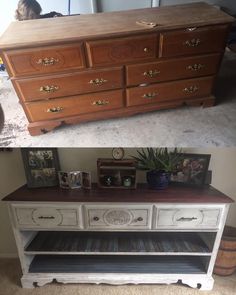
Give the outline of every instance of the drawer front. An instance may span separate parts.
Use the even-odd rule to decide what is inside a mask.
[[[160,57],[167,57],[185,55],[189,55],[201,53],[215,52],[222,51],[225,45],[228,31],[228,26],[223,25],[221,26],[216,26],[200,28],[193,28],[182,30],[178,30],[170,32],[162,33],[160,37]]]
[[[181,228],[184,229],[195,229],[200,228],[204,229],[213,228],[218,228],[220,220],[221,214],[221,209],[217,208],[213,208],[208,209],[204,208],[183,208],[157,208],[157,215],[155,224],[155,228],[158,229],[162,228],[169,229]]]
[[[48,73],[52,73],[65,70],[78,69],[82,69],[85,67],[85,63],[84,56],[81,43],[75,45],[59,46],[41,47],[41,49],[10,50],[5,52],[4,55],[8,63],[9,67],[11,71],[14,76],[32,75]]]
[[[123,72],[121,68],[115,68],[113,69],[108,69],[99,71],[95,71],[77,72],[77,73],[53,76],[25,79],[13,80],[13,82],[21,94],[24,101],[30,101],[47,99],[59,97],[63,97],[83,93],[102,91],[112,89],[123,88],[123,78],[122,76]]]
[[[80,218],[79,214],[77,209],[73,208],[53,208],[41,206],[39,207],[22,207],[14,208],[14,213],[17,227],[28,228],[50,228],[71,227],[81,227]]]
[[[123,207],[121,206],[117,206],[87,205],[85,207],[86,215],[85,213],[86,219],[86,224],[89,229],[111,229],[115,230],[124,229],[151,229],[151,221],[152,215],[151,206],[128,206]]]
[[[48,101],[38,102],[29,103],[25,104],[25,108],[28,114],[29,118],[33,121],[53,120],[53,119],[83,114],[87,113],[100,112],[124,107],[123,90],[114,90],[116,91],[111,91],[84,95],[65,98],[53,99]]]
[[[221,56],[220,54],[213,54],[211,55],[199,56],[195,57],[181,58],[164,61],[161,61],[153,63],[149,63],[138,65],[130,65],[126,67],[127,85],[129,86],[150,83],[160,82],[164,81],[181,79],[188,78],[195,78],[193,77],[212,75],[216,73],[220,62]]]
[[[200,78],[196,79],[185,80],[174,82],[155,84],[151,86],[143,87],[139,87],[131,88],[127,90],[127,106],[133,106],[145,104],[149,104],[180,99],[184,99],[201,97],[208,96],[211,94],[214,78],[212,77],[208,77],[204,78]]]
[[[126,62],[133,62],[139,60],[148,60],[153,59],[157,56],[158,40],[156,34],[134,37],[111,39],[102,41],[91,41],[86,43],[88,57],[90,66],[100,66],[118,64],[122,64]]]

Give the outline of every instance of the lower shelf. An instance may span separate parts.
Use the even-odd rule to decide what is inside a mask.
[[[100,256],[88,256],[78,255],[74,256],[66,255],[36,255],[31,264],[29,270],[30,273],[141,273],[145,274],[149,273],[162,274],[205,274],[209,260],[209,257],[201,257],[181,256],[177,257],[169,256],[163,256],[159,257],[155,256],[112,256],[108,255]]]

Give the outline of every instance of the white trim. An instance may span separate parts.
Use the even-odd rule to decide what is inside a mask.
[[[152,0],[151,7],[159,7],[161,3],[161,0]]]
[[[91,4],[91,11],[92,13],[96,13],[97,11],[97,0],[90,0]]]

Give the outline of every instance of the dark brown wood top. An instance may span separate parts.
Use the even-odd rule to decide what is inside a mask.
[[[175,203],[230,203],[234,202],[232,199],[212,187],[207,186],[203,188],[196,188],[175,186],[171,186],[167,189],[158,191],[148,189],[146,184],[140,184],[136,190],[104,189],[99,189],[94,183],[91,190],[82,190],[78,189],[72,190],[62,189],[58,187],[29,189],[26,185],[21,187],[3,199],[3,201],[15,201],[38,202],[122,202],[141,202],[145,203],[147,202],[156,203],[160,202]]]
[[[12,22],[0,39],[0,49],[11,48],[29,47],[47,44],[51,44],[55,42],[65,42],[89,39],[104,36],[114,36],[122,34],[130,34],[151,31],[149,32],[164,30],[218,24],[234,22],[234,18],[206,3],[201,2],[199,3],[152,8],[140,9],[125,11],[103,13],[75,16],[70,16],[58,18],[31,20],[18,22]],[[157,27],[150,29],[137,24],[138,21],[144,21],[158,23]]]

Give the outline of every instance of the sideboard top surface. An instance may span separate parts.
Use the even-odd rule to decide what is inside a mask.
[[[12,22],[0,39],[0,49],[12,48],[29,47],[52,43],[69,42],[106,36],[114,36],[122,34],[130,34],[144,32],[151,32],[163,30],[176,29],[186,27],[202,26],[233,22],[234,18],[219,10],[213,6],[203,2],[198,3],[170,6],[155,8],[150,8],[113,12],[102,13],[83,15],[78,15],[54,18]],[[137,24],[138,21],[144,21],[158,23],[157,27],[150,29]]]
[[[151,190],[144,184],[139,184],[137,189],[124,190],[116,189],[98,189],[94,183],[91,190],[84,190],[78,189],[72,190],[62,189],[58,187],[42,188],[29,188],[25,185],[21,187],[14,192],[5,197],[2,201],[13,201],[36,202],[128,202],[157,203],[161,202],[172,203],[231,203],[234,201],[224,194],[212,187],[208,186],[201,188],[183,187],[171,185],[168,189],[162,190]]]

